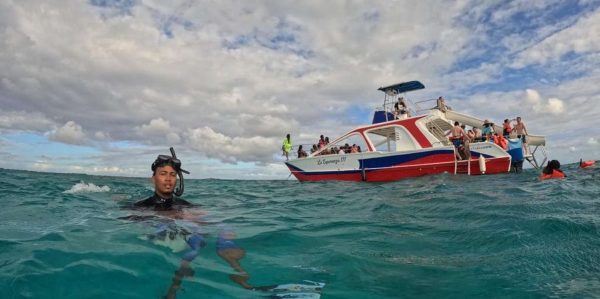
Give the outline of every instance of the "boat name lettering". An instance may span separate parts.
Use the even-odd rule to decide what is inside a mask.
[[[477,146],[473,146],[473,149],[489,149],[493,147],[490,145],[479,145]]]
[[[346,157],[338,157],[340,158],[332,159],[328,159],[322,158],[324,159],[317,160],[317,165],[322,165],[335,164],[342,163],[346,161]]]

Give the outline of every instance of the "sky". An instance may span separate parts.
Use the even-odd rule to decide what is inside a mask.
[[[500,123],[506,118],[522,117],[530,134],[546,135],[548,157],[567,163],[600,157],[600,0],[562,1],[467,1],[282,1],[179,1],[131,0],[49,1],[0,0],[0,168],[105,175],[150,177],[150,165],[158,154],[168,154],[171,145],[193,178],[250,179],[286,179],[289,173],[279,152],[284,135],[290,133],[294,144],[314,144],[321,133],[333,139],[355,127],[370,123],[374,109],[384,101],[379,87],[417,79],[427,88],[408,94],[412,103],[443,96],[452,109]]]

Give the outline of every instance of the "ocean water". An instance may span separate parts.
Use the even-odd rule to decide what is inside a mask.
[[[519,174],[470,177],[445,174],[387,183],[326,182],[304,183],[293,181],[186,180],[185,199],[201,206],[211,223],[204,226],[208,244],[191,264],[196,275],[183,281],[177,298],[265,298],[272,294],[242,289],[228,278],[234,271],[216,254],[215,243],[218,227],[224,225],[234,230],[239,244],[247,251],[242,263],[253,285],[318,282],[326,284],[320,295],[322,299],[335,298],[600,298],[600,168],[581,170],[574,165],[566,165],[567,180],[538,181],[538,172],[531,169]],[[134,222],[118,219],[134,213],[123,206],[151,195],[152,189],[148,179],[112,177],[2,170],[0,174],[0,278],[1,298],[159,298],[164,295],[184,253],[146,239],[156,229],[150,221]]]

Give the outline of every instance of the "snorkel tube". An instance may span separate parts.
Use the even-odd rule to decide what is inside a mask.
[[[183,173],[190,174],[188,171],[184,170],[180,167],[177,170],[177,174],[179,178],[179,185],[176,189],[174,193],[178,197],[182,195],[184,191],[184,181],[182,172]],[[175,152],[173,147],[170,147],[170,151],[173,159],[177,159]]]

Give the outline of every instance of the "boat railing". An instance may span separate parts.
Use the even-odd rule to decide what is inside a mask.
[[[424,103],[435,101],[438,99],[426,99],[428,100],[423,100],[415,102],[414,101],[415,112],[418,114],[422,114],[432,109],[433,108],[421,108],[421,105]]]
[[[422,114],[424,114],[419,111],[425,111],[420,109],[418,105],[417,105],[407,97],[404,97],[405,102],[407,107],[409,117],[410,116],[414,116]],[[390,101],[386,100],[382,106],[379,106],[375,107],[376,112],[377,111],[383,111],[388,112],[394,114],[395,110],[394,104],[398,101]],[[394,120],[392,119],[391,119],[387,121]]]

